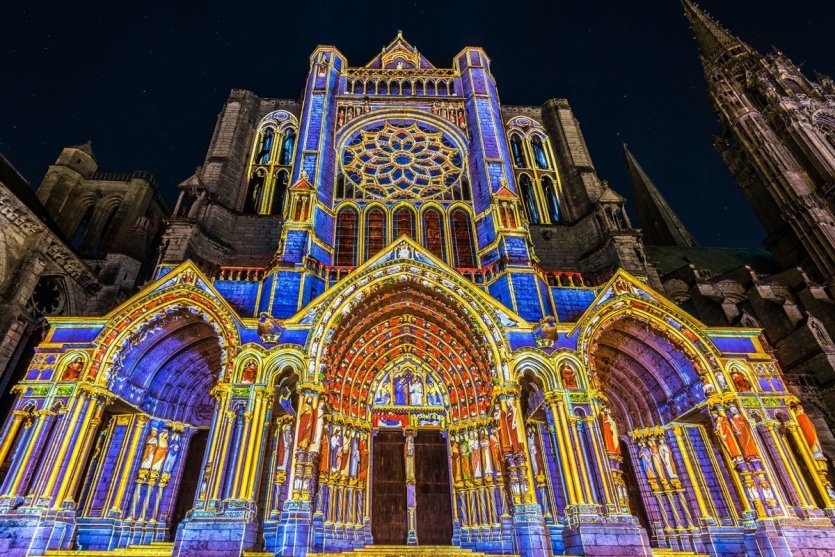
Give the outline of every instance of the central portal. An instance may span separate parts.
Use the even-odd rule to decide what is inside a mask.
[[[440,431],[434,430],[417,430],[414,439],[414,497],[417,541],[419,545],[450,545],[452,540],[451,491],[447,445]],[[401,545],[407,543],[409,506],[406,455],[406,438],[402,431],[378,431],[373,442],[372,527],[373,543],[384,545]]]

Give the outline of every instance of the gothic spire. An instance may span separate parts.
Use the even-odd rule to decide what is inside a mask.
[[[740,46],[747,50],[751,50],[745,43],[733,35],[707,14],[691,0],[682,0],[682,5],[703,55],[707,59],[713,59],[720,53],[735,46]]]
[[[625,144],[623,146],[632,185],[639,225],[644,231],[645,243],[651,245],[690,247],[695,247],[699,245],[669,205],[661,193],[636,160]]]

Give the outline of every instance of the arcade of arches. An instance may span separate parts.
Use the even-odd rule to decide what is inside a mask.
[[[19,390],[18,405],[3,430],[0,511],[25,530],[27,516],[52,517],[44,550],[75,546],[100,550],[174,540],[181,555],[198,555],[210,538],[217,555],[238,555],[241,547],[284,555],[343,551],[374,544],[452,545],[495,554],[594,554],[605,531],[617,533],[623,554],[644,555],[651,547],[728,556],[749,552],[753,544],[778,543],[755,525],[770,521],[801,528],[832,528],[833,493],[815,431],[797,399],[787,394],[774,360],[727,358],[702,331],[623,276],[600,294],[598,306],[562,336],[550,320],[531,325],[496,307],[468,284],[416,260],[405,266],[397,262],[378,262],[322,301],[317,311],[283,323],[262,323],[258,331],[265,343],[245,342],[246,328],[205,290],[189,268],[109,319],[84,349],[80,329],[68,344],[53,335],[40,350]],[[311,331],[306,344],[284,343],[267,335],[283,335],[294,326]],[[32,554],[11,546],[11,555]]]

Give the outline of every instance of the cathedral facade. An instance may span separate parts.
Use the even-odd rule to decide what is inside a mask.
[[[22,377],[0,440],[0,549],[9,556],[56,554],[66,550],[137,551],[136,555],[216,556],[333,554],[373,546],[450,546],[482,553],[521,555],[824,555],[835,551],[835,492],[822,439],[830,430],[806,413],[763,329],[749,323],[705,324],[668,295],[675,277],[660,273],[624,210],[624,199],[597,176],[571,108],[563,99],[536,107],[502,106],[487,54],[477,46],[464,48],[447,67],[436,67],[399,34],[371,62],[355,67],[333,46],[314,49],[301,100],[259,98],[248,91],[234,91],[220,114],[204,165],[184,182],[151,281],[116,307],[93,316],[56,316]],[[819,231],[806,261],[824,281],[833,275],[818,222],[806,218],[786,237],[809,237],[800,224]],[[662,214],[654,231],[673,246],[698,248],[674,214]],[[633,180],[658,193],[633,158]],[[711,21],[687,2],[695,28]],[[660,194],[653,197],[655,211],[667,207]]]

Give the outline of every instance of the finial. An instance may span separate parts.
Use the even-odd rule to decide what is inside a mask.
[[[300,174],[300,178],[304,180],[309,182],[309,176],[306,170],[304,169],[302,169]]]
[[[399,38],[403,38],[402,34],[402,30],[398,30],[397,33],[397,37]]]

